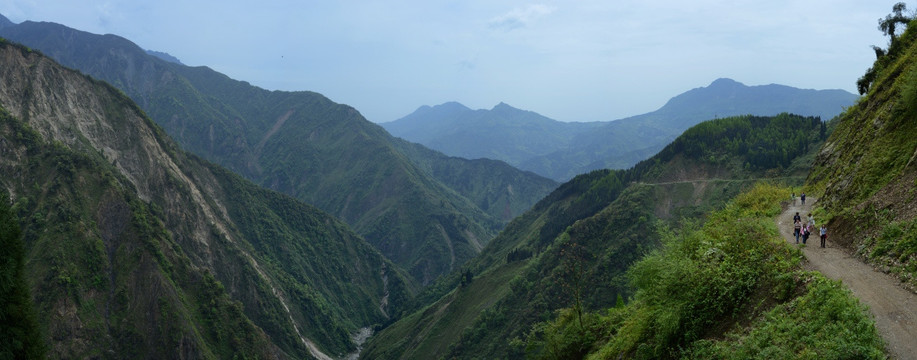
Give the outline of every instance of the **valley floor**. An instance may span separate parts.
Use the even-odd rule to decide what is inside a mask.
[[[886,341],[889,354],[895,359],[917,359],[917,296],[901,287],[898,280],[887,274],[882,273],[854,257],[841,247],[832,242],[830,229],[828,229],[828,239],[825,248],[820,248],[817,230],[805,246],[800,245],[807,260],[806,267],[820,272],[829,278],[842,281],[860,301],[868,306],[875,319],[878,331]],[[798,200],[786,208],[777,221],[777,225],[783,235],[791,244],[795,244],[793,233],[793,216],[797,211],[805,219],[816,199],[809,198],[806,205],[801,205]]]

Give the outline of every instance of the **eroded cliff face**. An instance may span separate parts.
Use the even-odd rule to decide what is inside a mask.
[[[22,219],[28,253],[27,273],[51,350],[50,356],[58,358],[105,356],[119,358],[223,358],[241,354],[264,358],[297,358],[344,354],[353,348],[349,335],[358,328],[384,321],[387,316],[380,304],[386,301],[389,312],[398,310],[412,289],[384,258],[342,223],[300,202],[256,187],[234,175],[182,152],[131,100],[112,87],[60,66],[37,52],[0,42],[0,106],[3,110],[0,125],[0,184],[13,194],[14,208]]]
[[[258,184],[305,201],[346,222],[349,226],[420,283],[427,284],[470,259],[513,217],[523,212],[558,185],[554,182],[499,162],[453,158],[394,138],[377,125],[366,120],[357,110],[308,91],[267,91],[204,67],[189,67],[155,58],[128,40],[114,35],[96,35],[52,23],[27,22],[2,29],[1,35],[41,51],[61,63],[114,85],[132,99],[186,151],[224,166]]]

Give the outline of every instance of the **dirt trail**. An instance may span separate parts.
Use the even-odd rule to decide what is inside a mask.
[[[917,296],[898,285],[899,281],[888,275],[875,270],[870,266],[848,254],[846,250],[834,244],[831,240],[831,228],[828,229],[828,240],[825,248],[820,248],[817,228],[802,250],[808,261],[805,266],[810,269],[819,271],[829,278],[840,280],[869,308],[875,319],[878,331],[887,343],[889,354],[896,359],[917,359]],[[793,215],[798,211],[804,221],[816,199],[808,198],[805,207],[797,199],[795,204],[790,205],[776,221],[781,233],[791,244],[795,244],[793,233]],[[820,226],[819,219],[816,219],[816,227]]]

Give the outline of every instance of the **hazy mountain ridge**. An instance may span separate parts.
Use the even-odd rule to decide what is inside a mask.
[[[512,184],[518,176],[490,180],[487,169],[468,165],[481,170],[473,174],[466,170],[469,181],[495,181],[488,186],[470,187],[495,192],[478,194],[464,192],[460,187],[449,187],[412,162],[417,156],[407,157],[400,153],[396,141],[381,128],[367,121],[354,108],[334,103],[320,94],[305,91],[297,92],[267,91],[230,78],[206,67],[186,67],[151,56],[128,40],[112,35],[99,36],[51,23],[25,23],[1,30],[0,35],[24,42],[70,66],[111,83],[133,99],[187,150],[220,164],[260,184],[306,201],[346,221],[360,234],[422,282],[428,282],[470,258],[502,227],[503,211],[488,213],[478,208],[470,198],[501,198],[510,201],[512,211],[522,211],[557,184],[532,174],[518,173],[526,180]],[[500,195],[512,186],[516,191],[513,196]],[[451,166],[467,166],[453,161]]]
[[[602,123],[565,123],[548,118],[531,111],[520,110],[504,103],[498,104],[489,110],[472,110],[456,102],[452,102],[434,106],[422,106],[413,113],[395,121],[379,124],[395,136],[419,143],[449,155],[472,159],[484,158],[502,160],[517,167],[534,156],[546,155],[563,148],[571,146],[575,135],[599,127]]]
[[[158,51],[150,50],[145,50],[147,54],[151,55],[166,61],[182,65],[184,65],[179,59],[167,53]]]
[[[49,357],[175,358],[180,357],[215,358],[246,356],[265,358],[305,358],[318,349],[338,356],[354,348],[349,335],[360,327],[382,322],[408,302],[413,287],[393,265],[344,225],[323,212],[285,196],[259,188],[233,174],[182,152],[140,109],[116,89],[61,66],[31,50],[4,42],[0,43],[0,116],[0,163],[3,173],[0,184],[12,194],[16,214],[21,219],[27,251],[26,271],[50,348]]]
[[[800,89],[782,85],[747,86],[733,80],[724,78],[713,81],[709,86],[696,88],[674,97],[657,111],[608,122],[584,123],[565,123],[501,104],[490,110],[471,110],[454,102],[432,107],[426,106],[403,118],[382,125],[393,134],[425,145],[450,155],[471,158],[484,157],[503,160],[519,168],[561,181],[582,173],[603,168],[627,168],[654,154],[689,127],[707,119],[743,115],[771,116],[784,112],[810,116],[819,116],[827,120],[840,113],[844,107],[852,105],[857,96],[842,90],[820,90]]]
[[[11,21],[7,18],[1,14],[0,15],[0,29],[7,27],[17,25]]]
[[[659,224],[677,224],[681,218],[700,218],[761,178],[791,177],[790,181],[800,184],[809,165],[804,157],[823,137],[824,128],[818,119],[783,114],[776,117],[739,117],[714,120],[694,126],[658,154],[628,170],[601,170],[578,176],[561,186],[507,226],[481,253],[464,267],[463,271],[475,275],[471,283],[461,281],[463,274],[453,274],[419,295],[418,300],[428,304],[379,333],[367,347],[367,356],[382,358],[423,358],[447,353],[449,358],[473,358],[483,356],[517,358],[524,355],[523,349],[511,345],[511,339],[525,336],[535,323],[550,318],[557,309],[572,306],[571,283],[581,281],[583,307],[589,310],[613,306],[617,295],[628,297],[633,291],[624,275],[630,265],[660,244]],[[579,281],[570,278],[569,266],[580,266]],[[775,144],[763,152],[754,145],[763,141]]]

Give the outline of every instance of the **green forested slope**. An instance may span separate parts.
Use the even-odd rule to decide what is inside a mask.
[[[113,87],[58,65],[37,52],[3,41],[0,45],[0,184],[13,198],[13,211],[22,228],[26,252],[25,272],[51,358],[308,358],[322,352],[340,357],[355,348],[350,335],[359,328],[383,322],[406,306],[414,287],[396,267],[342,223],[319,210],[281,194],[260,188],[219,167],[182,152],[135,104]]]
[[[782,212],[781,204],[790,195],[790,189],[766,185],[759,185],[737,197],[723,209],[710,214],[703,226],[690,224],[676,231],[662,230],[664,246],[640,260],[628,272],[628,277],[637,291],[627,304],[620,303],[614,308],[593,312],[583,311],[576,306],[560,311],[557,318],[534,327],[523,342],[529,357],[541,359],[566,359],[577,358],[600,359],[632,358],[641,359],[711,358],[724,359],[780,359],[803,358],[838,359],[885,359],[884,345],[867,311],[841,283],[802,269],[800,252],[785,241],[777,230],[773,219]]]
[[[0,330],[0,358],[7,359],[36,359],[44,357],[46,349],[45,340],[42,336],[35,312],[30,290],[25,275],[25,248],[17,217],[11,211],[7,193],[0,193],[0,247],[4,250],[0,256],[0,297],[3,301],[0,311],[0,321],[3,325]],[[7,149],[0,147],[0,151]]]
[[[628,268],[645,254],[661,245],[658,229],[661,224],[677,225],[681,217],[696,218],[717,207],[760,178],[773,178],[798,183],[803,179],[795,174],[808,166],[799,162],[809,146],[814,150],[823,137],[823,124],[817,119],[784,114],[774,117],[740,117],[712,120],[691,128],[656,156],[628,170],[597,171],[579,176],[560,187],[506,227],[462,272],[456,273],[431,287],[418,297],[419,311],[391,325],[371,340],[366,352],[369,358],[434,358],[447,354],[446,358],[515,357],[524,356],[524,347],[511,339],[523,339],[534,324],[553,318],[555,310],[579,303],[584,309],[595,310],[614,305],[618,296],[626,298],[634,292],[625,275]],[[465,273],[473,276],[469,283]]]
[[[917,32],[910,19],[899,11],[897,17],[892,14],[885,21],[899,19],[898,29],[907,29],[893,34],[888,49],[876,48],[878,57],[874,64],[858,82],[865,96],[840,117],[832,134],[818,155],[806,185],[820,197],[821,216],[826,219],[835,239],[869,262],[896,275],[912,290],[917,289],[917,200],[915,190],[917,186],[917,116]]]
[[[343,220],[371,243],[422,283],[428,283],[441,274],[449,272],[477,253],[508,220],[526,209],[556,186],[554,182],[530,173],[521,172],[499,163],[475,163],[459,159],[450,159],[448,164],[436,164],[440,156],[428,150],[415,150],[411,157],[402,153],[400,144],[380,127],[367,121],[356,109],[336,103],[315,92],[267,91],[230,78],[206,67],[191,67],[167,62],[149,55],[130,41],[113,35],[94,35],[50,23],[26,22],[0,30],[0,34],[42,51],[61,62],[112,84],[136,101],[140,107],[186,150],[226,167],[265,187],[282,192],[314,205]],[[443,176],[435,175],[444,168],[452,171]],[[492,178],[492,173],[511,174]]]

